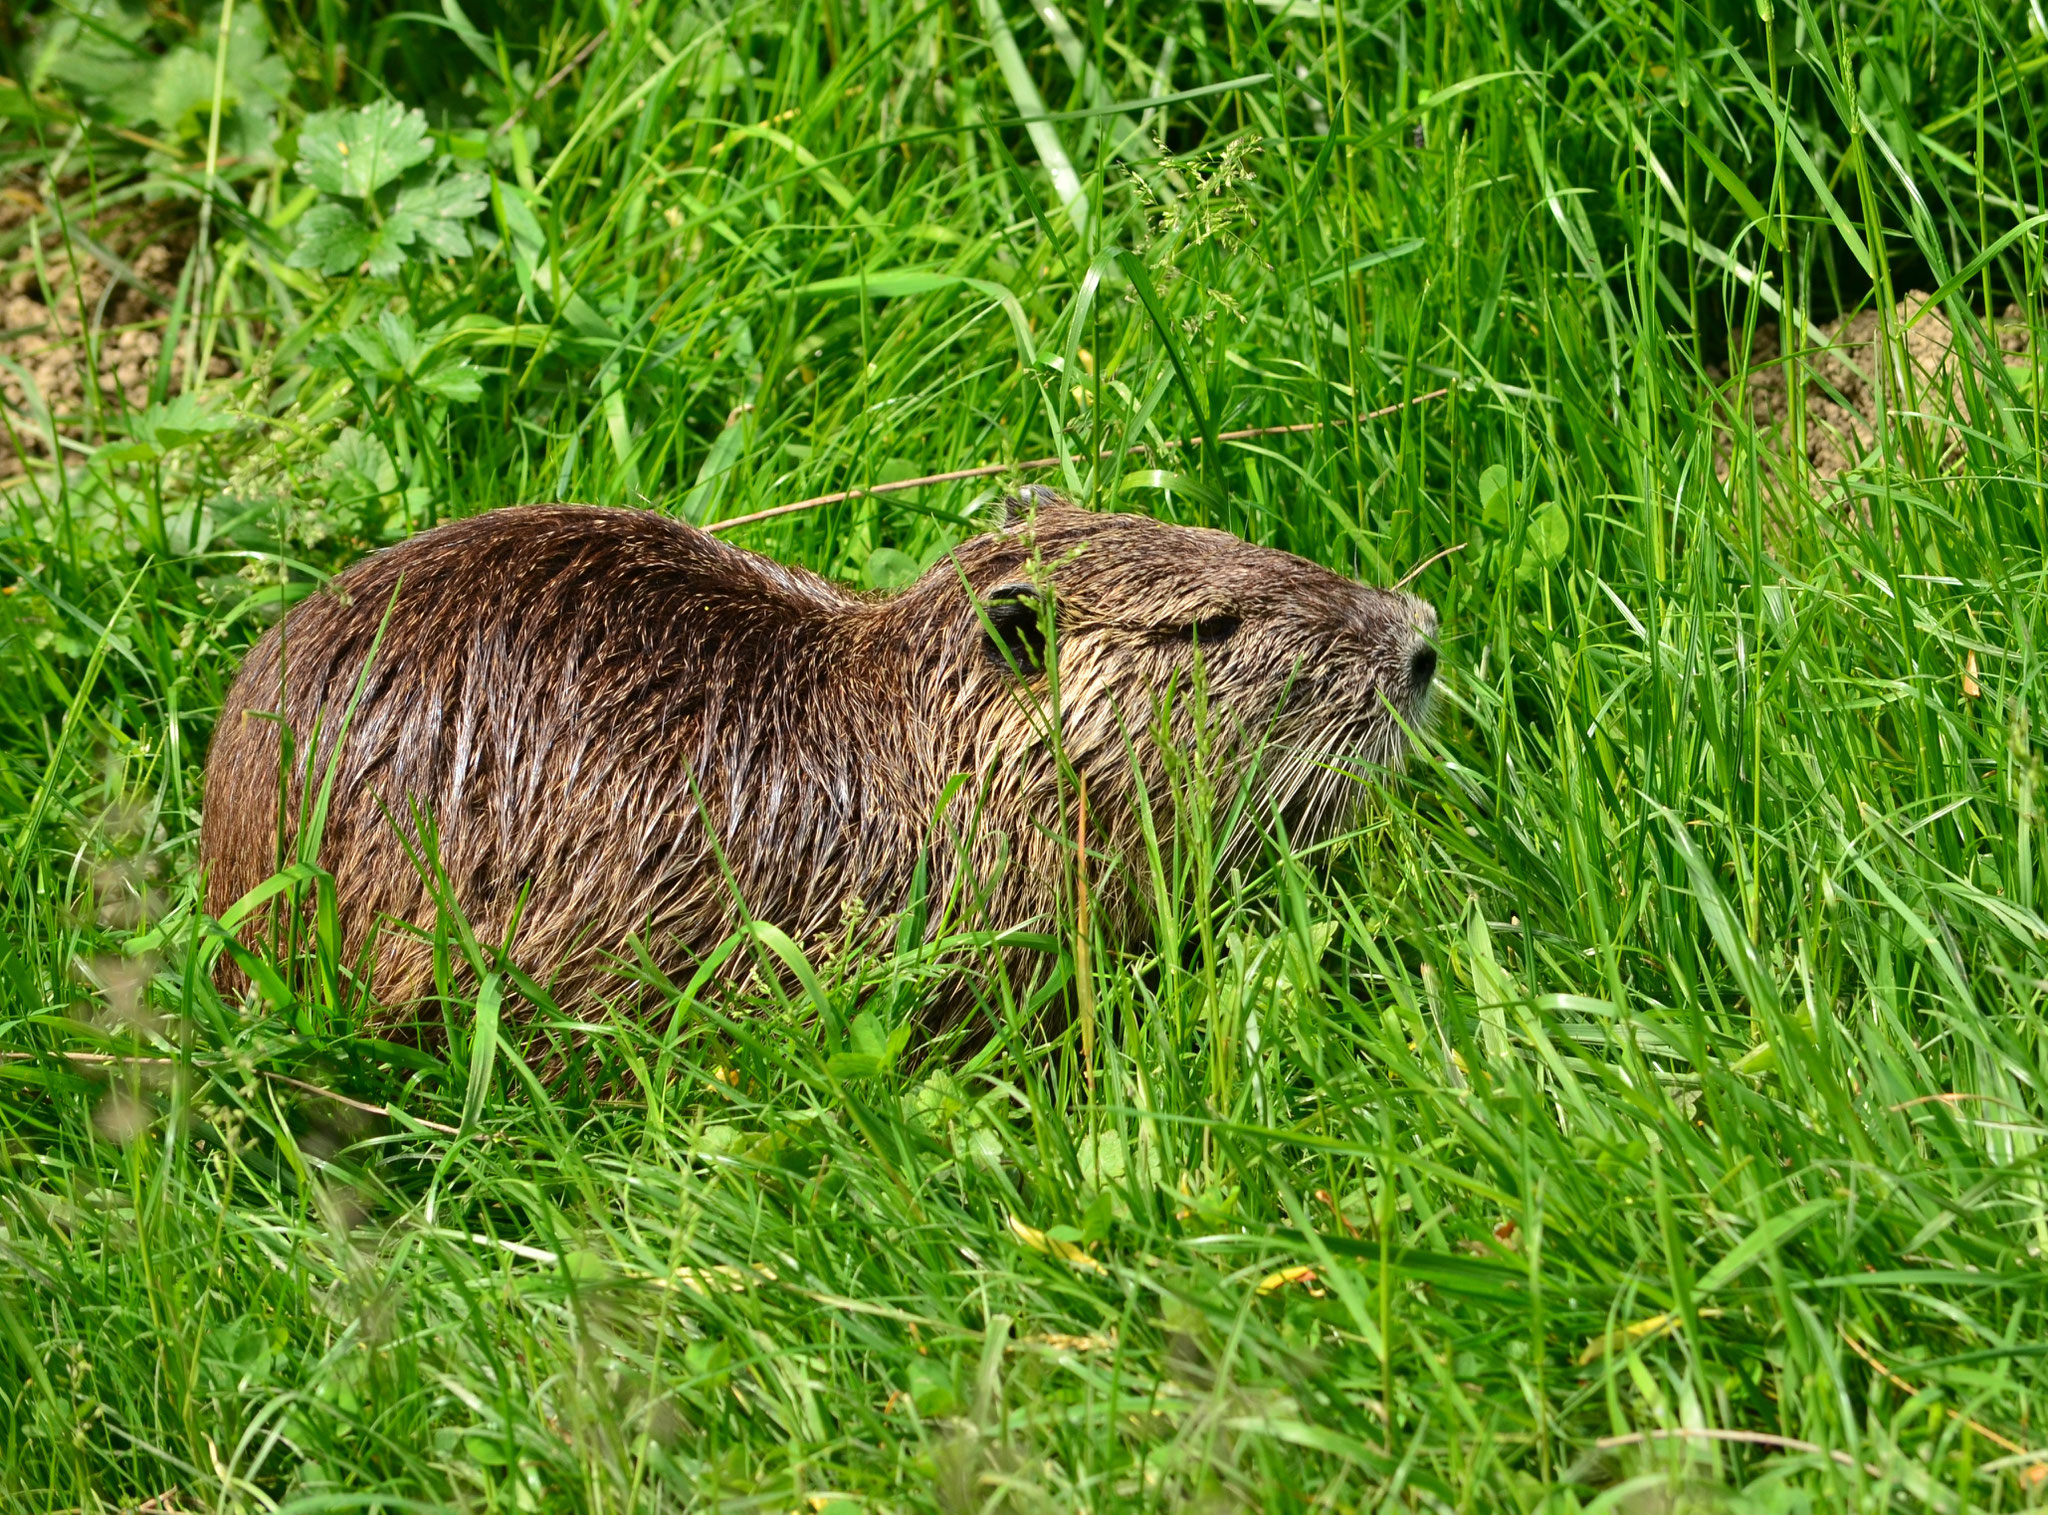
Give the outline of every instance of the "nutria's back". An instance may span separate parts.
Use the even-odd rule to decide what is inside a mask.
[[[1096,893],[1112,931],[1138,929],[1113,862],[1138,840],[1134,763],[1158,795],[1166,761],[1148,736],[1169,688],[1188,689],[1200,645],[1212,761],[1226,779],[1252,768],[1296,834],[1330,825],[1353,786],[1331,760],[1392,758],[1428,690],[1434,615],[1420,601],[1364,588],[1307,562],[1217,533],[1084,512],[1034,490],[1009,528],[967,542],[893,599],[868,599],[650,512],[568,507],[506,509],[438,528],[359,563],[298,606],[253,648],[227,700],[208,760],[201,845],[215,915],[275,871],[342,734],[318,861],[333,874],[348,957],[373,941],[373,989],[387,1007],[414,1001],[431,987],[432,954],[416,931],[434,925],[433,859],[482,943],[501,942],[518,913],[512,958],[570,1005],[602,992],[635,933],[662,970],[685,974],[747,915],[817,944],[862,912],[877,932],[905,905],[924,861],[930,932],[967,922],[1044,928],[1073,873],[1073,830],[1055,746],[1087,789]],[[297,750],[280,825],[280,726],[279,711]],[[1190,701],[1167,718],[1169,746],[1193,749]],[[973,984],[940,994],[936,1020],[973,1003]],[[1046,722],[1057,689],[1058,741]]]

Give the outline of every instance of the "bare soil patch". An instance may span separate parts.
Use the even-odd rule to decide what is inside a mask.
[[[1800,450],[1793,416],[1794,368],[1803,370],[1804,456],[1815,476],[1832,481],[1858,465],[1878,442],[1880,418],[1888,407],[1893,424],[1928,426],[1968,417],[1964,374],[1970,359],[1941,309],[1928,309],[1929,296],[1913,290],[1895,306],[1892,342],[1882,342],[1878,312],[1864,311],[1817,328],[1821,343],[1787,357],[1777,323],[1758,327],[1742,398],[1768,458],[1789,459]],[[1998,362],[2025,362],[2030,337],[2020,307],[2014,304],[1991,327]],[[1946,462],[1961,454],[1959,437],[1933,444]],[[1730,463],[1726,445],[1717,463],[1724,478]]]
[[[146,407],[161,363],[166,316],[195,238],[191,206],[175,203],[127,204],[93,219],[59,218],[54,208],[23,184],[0,187],[0,247],[15,244],[0,266],[0,393],[6,412],[0,436],[0,481],[22,474],[31,462],[50,459],[52,424],[61,436],[78,440],[97,430],[94,411],[105,417]],[[191,355],[188,341],[170,359],[172,385],[180,384]],[[207,363],[207,377],[225,377],[234,371],[228,359],[216,353]]]

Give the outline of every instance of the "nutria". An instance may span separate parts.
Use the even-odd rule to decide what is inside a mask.
[[[1143,912],[1121,864],[1144,868],[1143,812],[1169,831],[1174,754],[1198,753],[1224,801],[1246,779],[1258,798],[1241,816],[1280,821],[1295,839],[1327,834],[1358,794],[1357,763],[1393,761],[1422,711],[1436,665],[1431,607],[1224,533],[1084,510],[1034,488],[1008,503],[1001,528],[961,544],[894,597],[863,596],[653,512],[561,506],[510,508],[443,525],[363,560],[298,605],[254,646],[227,698],[206,767],[201,850],[214,915],[275,873],[299,824],[308,773],[316,796],[342,737],[318,859],[333,874],[344,958],[366,963],[378,1001],[398,1008],[433,988],[432,947],[435,905],[419,864],[433,852],[479,941],[495,947],[517,920],[510,958],[570,1008],[628,989],[612,968],[639,945],[664,972],[683,975],[749,917],[813,949],[859,925],[879,940],[917,893],[926,935],[973,921],[1015,930],[1048,930],[1074,879],[1075,835],[1086,825],[1093,917],[1110,940],[1139,937]],[[925,1011],[931,1025],[954,1020],[984,993],[972,965],[942,982]],[[281,780],[280,720],[294,733],[292,777]]]

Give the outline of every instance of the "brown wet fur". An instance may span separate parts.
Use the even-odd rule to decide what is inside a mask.
[[[1137,776],[1167,828],[1168,753],[1195,751],[1198,719],[1220,792],[1247,776],[1296,839],[1328,833],[1355,805],[1357,763],[1394,761],[1426,698],[1436,617],[1427,605],[1226,534],[1080,510],[1046,490],[1026,490],[1004,528],[965,542],[893,598],[863,597],[653,512],[561,506],[510,508],[442,526],[355,564],[258,641],[229,694],[208,759],[201,847],[213,914],[274,874],[298,825],[306,771],[316,790],[381,624],[383,635],[344,739],[318,861],[334,875],[345,956],[367,955],[375,998],[398,1020],[433,990],[432,952],[417,931],[436,921],[415,815],[431,816],[441,866],[480,943],[497,944],[519,910],[511,958],[575,1011],[630,988],[613,970],[636,936],[661,970],[683,977],[748,914],[814,950],[845,940],[849,918],[873,945],[887,941],[925,859],[933,932],[970,925],[1047,930],[1072,881],[1076,814],[1046,730],[1053,679],[1030,665],[1045,594],[1053,604],[1061,747],[1087,792],[1092,909],[1111,939],[1137,940],[1144,927],[1121,863],[1143,864]],[[926,1004],[927,1024],[948,1025],[975,1005],[985,971],[1029,971],[1037,953],[961,965]],[[281,787],[279,726],[295,733],[295,779]],[[1205,702],[1189,698],[1199,642]],[[942,796],[957,775],[968,776],[935,827]],[[243,930],[252,942],[270,925],[259,913]]]

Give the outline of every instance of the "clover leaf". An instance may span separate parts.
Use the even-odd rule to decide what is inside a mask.
[[[1555,500],[1542,504],[1530,519],[1527,532],[1527,544],[1543,568],[1551,568],[1563,559],[1570,543],[1570,521],[1562,508]]]
[[[1505,533],[1511,525],[1511,513],[1517,490],[1517,485],[1510,470],[1498,463],[1483,470],[1479,483],[1482,520],[1486,527],[1498,533]]]

